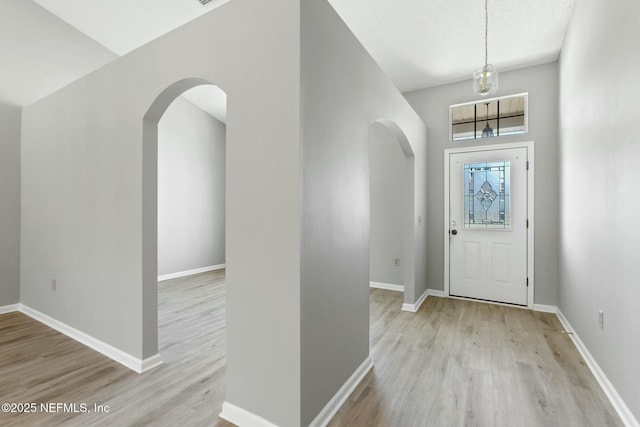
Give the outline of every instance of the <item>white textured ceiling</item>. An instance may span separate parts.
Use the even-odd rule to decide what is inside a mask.
[[[471,73],[484,64],[484,0],[329,0],[330,3],[373,57],[402,92],[471,78]],[[555,61],[558,57],[575,0],[489,0],[489,61],[500,71]]]
[[[328,0],[364,46],[401,91],[423,88],[470,78],[473,71],[484,64],[484,0]],[[213,0],[204,7],[196,0],[33,0],[115,53],[122,55],[230,0]],[[575,0],[489,0],[489,61],[501,71],[554,61],[558,57]]]
[[[116,58],[232,0],[214,0],[203,7],[198,0],[0,0],[0,50],[3,54],[3,65],[0,69],[0,101],[25,106]],[[484,0],[328,0],[364,46],[402,92],[470,78],[472,71],[483,64]],[[502,71],[553,61],[557,59],[575,0],[489,0],[489,61]],[[221,114],[210,110],[212,101],[203,93],[190,95],[191,101],[215,116]]]
[[[118,55],[123,55],[206,13],[231,0],[213,0],[203,6],[198,0],[32,0],[51,12]]]
[[[198,0],[32,0],[120,57],[192,20],[231,0],[213,0],[203,6]],[[226,122],[226,95],[218,88],[206,85],[197,87],[184,94],[186,98],[197,106],[223,122]]]

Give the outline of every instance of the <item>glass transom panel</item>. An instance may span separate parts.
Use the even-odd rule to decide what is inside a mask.
[[[521,94],[449,106],[450,140],[454,142],[465,140],[481,140],[485,138],[526,133],[528,129],[528,94]]]
[[[506,161],[501,162],[471,163],[464,165],[464,228],[469,229],[511,229],[510,188],[510,162]]]

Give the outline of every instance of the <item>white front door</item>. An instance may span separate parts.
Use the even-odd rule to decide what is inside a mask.
[[[523,147],[449,154],[449,231],[449,285],[449,295],[523,305],[527,304],[527,148]]]

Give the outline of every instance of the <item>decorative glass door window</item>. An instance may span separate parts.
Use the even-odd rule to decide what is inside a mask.
[[[500,162],[464,164],[464,228],[469,229],[511,229],[510,190],[510,162],[504,161]]]

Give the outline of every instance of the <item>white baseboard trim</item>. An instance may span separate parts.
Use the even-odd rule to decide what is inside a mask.
[[[158,276],[158,280],[159,282],[181,277],[184,277],[197,274],[221,269],[226,268],[226,264],[221,264],[199,268],[185,271],[167,274]]]
[[[222,411],[219,415],[219,417],[238,426],[245,427],[279,427],[261,417],[243,409],[228,402],[224,402],[222,406]]]
[[[309,425],[309,427],[326,427],[328,424],[367,374],[373,367],[373,363],[369,355],[343,385]]]
[[[429,289],[428,289],[424,291],[424,292],[418,299],[414,304],[411,304],[403,303],[402,307],[402,311],[404,311],[413,312],[413,313],[417,312],[422,304],[426,299],[429,295]]]
[[[131,355],[70,326],[23,304],[19,304],[19,311],[71,338],[140,374],[162,363],[159,355],[155,355],[149,358],[142,360]]]
[[[161,365],[163,362],[161,357],[160,354],[156,354],[152,356],[142,360],[141,363],[140,368],[141,368],[139,373],[143,373],[151,370]]]
[[[429,289],[428,288],[429,296],[442,297],[446,297],[446,296],[443,290],[439,290]]]
[[[327,404],[310,424],[309,427],[324,427],[328,424],[351,394],[360,383],[366,374],[374,367],[371,358],[367,357],[346,382],[342,386]],[[224,402],[222,406],[222,411],[219,415],[220,418],[242,427],[277,427],[276,425],[255,414],[241,408],[228,402]]]
[[[470,297],[465,297],[446,295],[445,296],[444,291],[435,291],[430,289],[430,295],[459,300],[472,301],[488,304],[522,309],[535,311],[540,312],[551,313],[556,314],[558,309],[556,306],[540,304],[534,304],[531,306],[524,306],[494,301],[485,300],[477,299]]]
[[[1,306],[0,309],[0,315],[3,314],[19,311],[19,304],[13,304],[11,305]]]
[[[571,339],[593,374],[623,422],[626,427],[640,427],[640,424],[629,409],[624,401],[606,375],[599,366],[598,364],[574,330],[568,320],[563,314],[560,309],[557,308],[556,315],[564,328],[566,332],[571,332],[568,335]]]
[[[370,283],[370,287],[373,288],[383,289],[388,290],[395,291],[404,292],[404,286],[402,285],[392,284],[380,282],[375,282],[371,281]]]
[[[534,303],[531,310],[535,311],[549,313],[557,313],[558,309],[557,306],[546,305],[542,304],[536,304]]]

